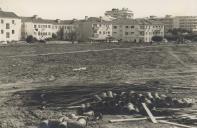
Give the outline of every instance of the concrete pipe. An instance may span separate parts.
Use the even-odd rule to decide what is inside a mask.
[[[97,101],[102,101],[102,98],[100,96],[96,95],[94,95],[94,99]]]
[[[102,98],[107,98],[108,97],[106,92],[104,92],[101,94]]]
[[[107,94],[109,98],[113,98],[113,92],[111,91],[107,91]]]

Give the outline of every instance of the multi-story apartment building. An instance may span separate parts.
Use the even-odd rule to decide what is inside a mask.
[[[154,20],[156,20],[160,21],[164,24],[165,28],[165,32],[166,34],[169,30],[176,29],[182,29],[190,31],[197,32],[197,16],[177,16],[173,17],[169,15],[167,15],[163,18],[154,18]]]
[[[0,42],[5,42],[16,41],[20,40],[21,36],[21,21],[20,17],[18,17],[15,13],[11,12],[7,12],[3,11],[0,8]]]
[[[197,27],[197,16],[177,16],[175,17],[174,18],[174,23],[173,24],[174,28],[179,28],[184,29],[190,31],[196,31]]]
[[[113,24],[112,33],[112,37],[113,37],[118,40],[132,42],[151,42],[153,36],[160,36],[164,37],[164,25],[160,22],[152,20],[138,19],[123,19],[125,20],[119,19],[121,20],[114,20],[112,24]]]
[[[62,37],[60,38],[67,40],[65,39],[69,39],[69,33],[76,31],[76,27],[77,27],[74,20],[59,20],[61,19],[53,20],[43,19],[38,17],[36,14],[35,16],[31,17],[22,17],[22,27],[21,31],[22,39],[24,39],[28,36],[31,35],[39,40],[43,40],[48,38],[52,38],[53,35],[57,35],[55,36],[61,35]]]
[[[78,31],[78,35],[79,33],[78,37],[80,41],[85,41],[92,40],[99,41],[106,40],[107,38],[112,36],[112,23],[109,21],[105,21],[100,18],[92,17],[88,18],[87,16],[85,19],[86,20],[82,20],[79,22]]]
[[[114,8],[110,11],[106,11],[105,14],[106,16],[110,16],[118,19],[132,19],[134,17],[134,13],[130,10],[127,8],[122,8],[122,10],[121,10]]]

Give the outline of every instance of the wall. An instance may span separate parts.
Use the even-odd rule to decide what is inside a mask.
[[[10,41],[16,41],[20,40],[21,36],[21,20],[19,19],[11,18],[0,18],[0,41],[7,41],[5,42]],[[9,23],[10,24],[10,28],[8,29],[6,29],[6,23]],[[10,37],[8,38],[6,38],[6,33],[9,33]],[[1,20],[2,19],[4,22],[2,25]],[[12,34],[12,30],[14,30],[14,34]],[[4,31],[2,35],[1,31],[2,30]],[[14,24],[13,25],[12,20],[14,20]]]

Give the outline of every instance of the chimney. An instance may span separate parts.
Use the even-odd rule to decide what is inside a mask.
[[[87,21],[88,20],[88,16],[85,16],[85,20]]]

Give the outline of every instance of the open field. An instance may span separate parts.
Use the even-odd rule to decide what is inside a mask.
[[[21,128],[36,125],[43,118],[56,118],[71,111],[66,110],[65,107],[70,105],[77,104],[79,100],[82,100],[88,97],[106,90],[134,90],[139,92],[148,90],[152,92],[156,91],[178,97],[190,97],[197,98],[197,90],[187,90],[180,94],[172,94],[172,91],[182,91],[180,90],[172,89],[172,86],[196,86],[197,82],[197,44],[184,44],[174,45],[170,44],[147,46],[134,46],[127,44],[57,44],[59,45],[51,44],[37,44],[35,45],[24,45],[2,46],[0,48],[0,120],[0,127],[5,128]],[[170,126],[160,124],[156,125],[148,122],[142,122],[113,124],[109,124],[105,121],[91,127],[116,128],[125,128],[129,126],[132,126],[136,128],[143,128],[147,127],[156,128],[165,128]],[[40,109],[41,100],[39,95],[46,94],[47,108],[43,110]],[[82,71],[76,71],[72,69],[86,67],[86,70]]]

